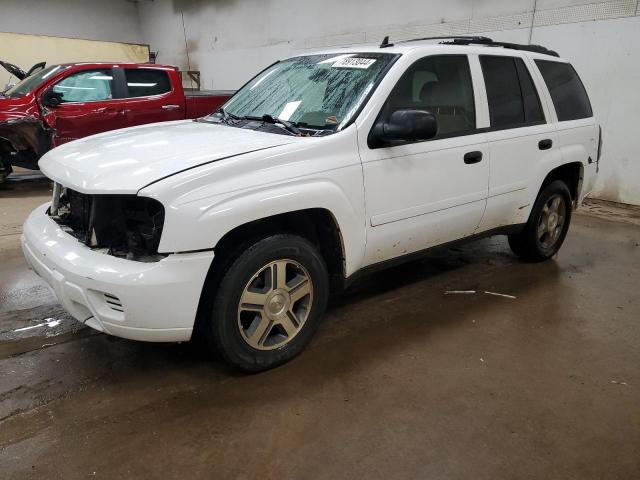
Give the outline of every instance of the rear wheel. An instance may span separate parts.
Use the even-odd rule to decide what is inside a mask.
[[[289,360],[299,353],[310,340],[326,307],[329,289],[327,268],[323,259],[313,244],[301,237],[293,235],[274,235],[255,242],[235,258],[219,283],[207,327],[211,343],[227,363],[244,371],[255,372],[275,367]]]
[[[509,244],[513,252],[524,260],[537,262],[549,259],[560,249],[568,231],[571,218],[571,195],[565,183],[560,180],[555,180],[545,187],[539,195],[524,230],[520,234],[508,236]]]

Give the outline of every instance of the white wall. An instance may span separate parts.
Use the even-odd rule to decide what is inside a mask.
[[[320,2],[297,0],[162,0],[133,2],[128,0],[2,0],[0,7],[0,31],[149,44],[154,51],[159,51],[158,61],[201,71],[204,88],[236,89],[255,73],[274,61],[298,53],[328,46],[380,41],[387,34],[396,39],[434,35],[480,33],[501,40],[527,43],[531,34],[533,41],[557,50],[575,65],[587,87],[596,113],[604,128],[603,162],[595,196],[611,200],[640,204],[640,130],[637,116],[640,112],[640,22],[638,0],[618,0],[595,2],[591,0],[399,0],[324,0]]]
[[[0,0],[0,32],[20,33],[131,43],[143,43],[140,28],[136,3],[125,0]]]
[[[640,205],[640,39],[640,22],[638,0],[593,1],[585,0],[409,0],[390,2],[386,0],[324,0],[320,2],[307,2],[299,0],[156,0],[138,3],[143,39],[159,52],[158,61],[201,71],[204,88],[235,89],[268,64],[292,54],[330,46],[380,41],[387,34],[396,39],[435,35],[480,33],[499,40],[527,43],[531,34],[532,41],[557,50],[574,64],[587,87],[597,116],[604,128],[603,161],[595,197]]]

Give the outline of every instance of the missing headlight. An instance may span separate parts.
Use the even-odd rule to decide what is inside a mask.
[[[103,249],[107,254],[136,261],[158,261],[166,255],[157,254],[164,221],[164,209],[161,203],[153,199],[131,195],[91,195],[83,194],[67,188],[63,190],[57,205],[57,216],[53,207],[50,211],[51,217],[69,233],[93,249]],[[51,206],[56,205],[55,199]]]

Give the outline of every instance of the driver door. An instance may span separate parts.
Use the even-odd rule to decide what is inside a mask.
[[[119,85],[114,79],[112,68],[98,68],[85,70],[73,73],[61,80],[52,87],[54,92],[60,95],[61,103],[55,107],[47,107],[45,119],[55,132],[53,140],[56,146],[76,139],[103,132],[126,127],[127,123],[126,111]]]
[[[367,240],[365,263],[372,264],[458,239],[473,234],[481,221],[487,202],[489,172],[488,145],[484,134],[477,130],[475,98],[485,98],[478,94],[479,84],[474,85],[468,57],[464,55],[441,55],[422,58],[409,67],[391,92],[376,121],[386,121],[394,111],[401,109],[418,109],[433,112],[438,124],[438,134],[430,140],[414,142],[396,142],[375,148],[362,144],[360,148],[363,167],[367,216]]]

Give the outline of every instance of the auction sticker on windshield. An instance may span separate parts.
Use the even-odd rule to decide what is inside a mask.
[[[376,59],[366,58],[351,57],[347,57],[339,60],[332,65],[333,68],[350,68],[367,69],[376,62]]]

